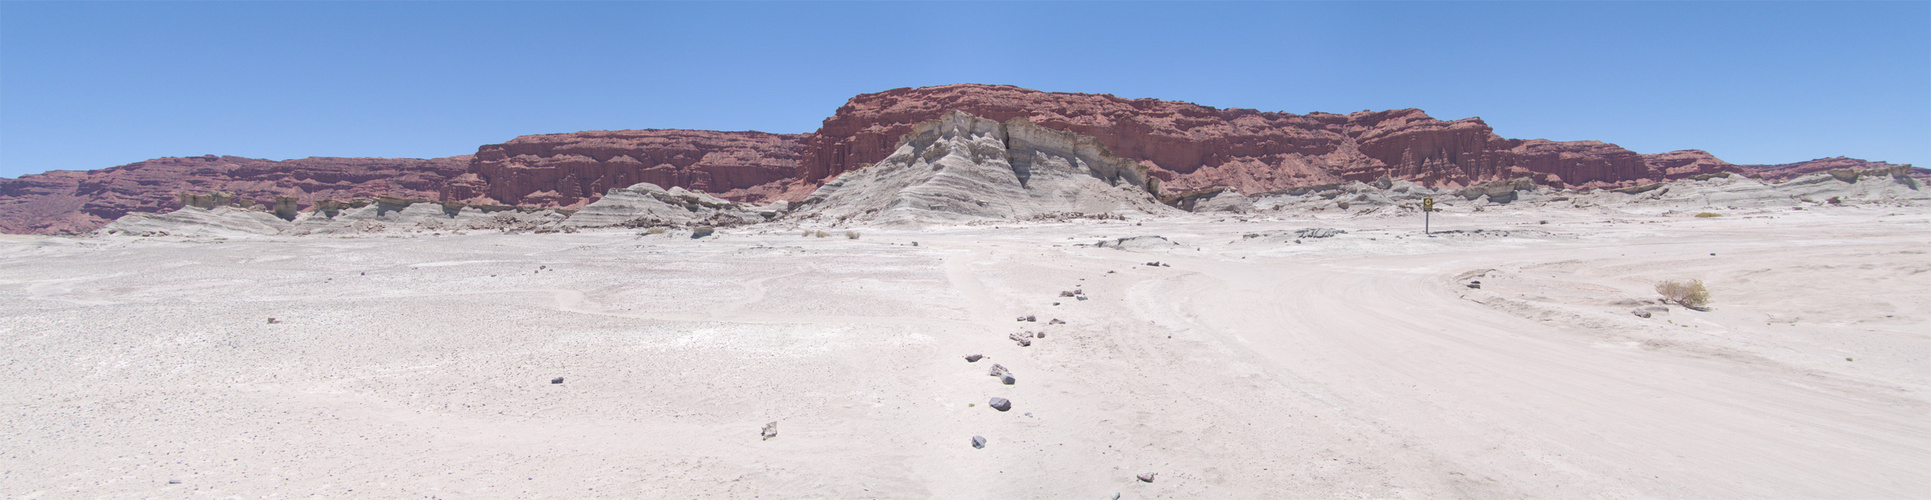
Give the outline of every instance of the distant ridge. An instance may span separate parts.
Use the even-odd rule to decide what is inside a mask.
[[[1887,168],[1895,165],[1840,157],[1779,165],[1733,165],[1697,149],[1642,155],[1605,142],[1503,138],[1477,117],[1442,122],[1417,109],[1302,115],[1093,94],[1043,92],[1004,85],[959,84],[894,90],[854,96],[811,134],[783,134],[662,129],[584,132],[522,136],[505,143],[480,146],[474,155],[432,159],[318,158],[278,161],[226,156],[163,158],[92,171],[58,171],[0,180],[0,233],[65,234],[91,231],[128,212],[162,212],[180,208],[179,193],[225,192],[266,205],[278,196],[293,197],[304,210],[321,200],[384,197],[437,200],[472,204],[580,208],[614,189],[644,182],[705,192],[736,201],[800,200],[835,176],[885,160],[915,126],[956,110],[999,122],[1021,117],[1042,128],[1089,136],[1121,158],[1141,163],[1167,192],[1196,192],[1226,187],[1249,194],[1388,177],[1430,186],[1461,186],[1525,176],[1538,184],[1557,187],[1623,187],[1721,172],[1752,173],[1775,179],[1844,168]],[[1931,171],[1913,168],[1910,175],[1931,179]]]

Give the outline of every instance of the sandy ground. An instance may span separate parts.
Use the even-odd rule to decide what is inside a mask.
[[[1920,209],[1848,208],[1710,218],[1488,213],[1440,214],[1441,237],[1421,238],[1416,220],[1333,215],[1244,221],[1234,216],[919,230],[861,229],[861,239],[802,237],[791,229],[734,228],[704,240],[623,232],[346,238],[183,239],[4,237],[0,248],[0,493],[16,498],[137,497],[1114,498],[1560,497],[1905,498],[1931,493],[1931,215]],[[1714,311],[1653,307],[1658,280],[1701,278],[1715,294]],[[1178,246],[1127,250],[1075,245],[1133,235],[1163,235]],[[1327,239],[1270,236],[1316,226],[1350,231]],[[1016,373],[1015,386],[986,375],[994,362]],[[1011,411],[988,409],[989,397],[1010,398]],[[1022,348],[1008,334],[1045,332]],[[778,436],[761,440],[760,427],[775,420]]]

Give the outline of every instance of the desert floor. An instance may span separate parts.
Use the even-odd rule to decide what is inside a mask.
[[[344,238],[183,239],[3,237],[0,257],[0,494],[17,498],[373,497],[922,498],[1642,497],[1817,498],[1923,497],[1931,488],[1931,214],[1922,209],[1847,208],[1709,217],[1582,213],[1461,213],[1436,216],[1437,238],[1421,237],[1418,220],[1319,214],[906,229],[860,228],[860,239],[805,237],[791,228],[727,228],[705,239],[621,231]],[[1709,312],[1656,306],[1655,282],[1701,278],[1716,296]],[[1157,234],[1178,244],[1124,250],[1089,246],[1100,239]],[[1296,243],[1291,231],[1320,226],[1350,232]],[[1016,374],[1012,386],[986,374],[995,362]],[[1010,398],[1011,411],[988,409],[989,397]],[[1044,331],[1026,348],[1007,336]],[[777,436],[765,441],[759,429],[775,420]]]

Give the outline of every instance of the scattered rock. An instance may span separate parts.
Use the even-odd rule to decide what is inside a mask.
[[[980,354],[970,354],[963,357],[969,362],[975,362],[983,358],[984,356]]]
[[[989,376],[999,377],[1008,372],[1008,370],[1002,365],[995,363],[991,367],[988,373]]]
[[[1052,318],[1054,319],[1049,320],[1049,325],[1061,324],[1065,324],[1066,323],[1062,320],[1056,318]]]
[[[1149,473],[1140,474],[1136,476],[1140,481],[1150,483],[1154,481],[1157,473],[1151,472],[1147,472]]]
[[[173,485],[177,485],[182,483],[181,480],[177,479],[168,479],[167,484]]]
[[[552,385],[553,384],[561,384],[565,381],[563,377],[556,377],[551,380]]]
[[[986,442],[986,438],[979,436],[974,435],[971,439],[971,445],[976,449],[984,449]]]
[[[1347,231],[1331,228],[1310,228],[1308,229],[1302,229],[1295,232],[1296,237],[1301,238],[1326,238],[1347,233]]]
[[[1000,376],[1002,384],[1007,385],[1014,385],[1016,382],[1016,378],[1010,373],[1005,373]]]
[[[1474,289],[1480,289],[1482,286],[1480,281],[1472,281],[1464,285],[1469,288]]]
[[[1039,332],[1032,332],[1033,337],[1036,338],[1044,338],[1045,336],[1045,332],[1041,331]]]
[[[1060,297],[1072,297],[1078,294],[1073,291],[1061,291],[1059,294]]]
[[[1013,334],[1009,334],[1009,338],[1017,343],[1022,347],[1029,347],[1031,344],[1030,336],[1022,333],[1015,333]]]
[[[280,323],[280,320],[272,317],[267,319],[267,323],[270,324],[276,324]]]
[[[1008,399],[999,397],[992,397],[989,401],[989,406],[996,410],[1003,412],[1009,411],[1011,407],[1011,403]]]
[[[713,227],[707,226],[699,226],[693,229],[692,239],[702,238],[714,234],[715,230]]]
[[[1648,311],[1640,309],[1634,309],[1630,311],[1633,315],[1642,318],[1652,318],[1652,313]]]
[[[773,421],[766,424],[761,431],[762,440],[769,440],[777,435],[776,427],[778,422]]]

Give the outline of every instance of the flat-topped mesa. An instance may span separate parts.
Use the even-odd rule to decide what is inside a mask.
[[[183,207],[183,194],[228,193],[234,198],[269,206],[281,198],[293,198],[296,207],[310,207],[320,200],[397,196],[434,198],[446,179],[462,174],[470,161],[468,156],[428,159],[314,157],[280,161],[242,157],[209,155],[194,157],[166,157],[92,171],[55,171],[12,179],[0,179],[0,233],[70,234],[88,232],[130,212],[167,212]]]
[[[806,135],[747,132],[729,132],[657,129],[584,132],[522,136],[502,144],[480,146],[467,172],[447,183],[442,190],[442,200],[514,205],[578,208],[601,197],[610,190],[647,182],[665,187],[678,187],[736,198],[763,198],[781,189],[775,185],[794,178]]]
[[[1881,161],[1869,161],[1840,156],[1787,164],[1765,165],[1739,165],[1750,175],[1762,177],[1767,180],[1780,181],[1810,174],[1837,171],[1881,171],[1920,179],[1931,180],[1931,170],[1920,168],[1907,164],[1893,164]]]
[[[1386,176],[1435,185],[1460,185],[1525,176],[1556,186],[1601,187],[1647,182],[1735,169],[1719,160],[1689,163],[1694,173],[1652,162],[1652,157],[1675,159],[1681,152],[1643,156],[1608,143],[1592,141],[1561,142],[1502,138],[1478,117],[1444,122],[1415,109],[1345,114],[1315,113],[1305,115],[1234,108],[1220,109],[1183,102],[1124,98],[1101,94],[1051,93],[1001,85],[960,84],[931,87],[897,89],[854,97],[809,138],[802,178],[815,183],[885,157],[912,125],[955,110],[999,121],[1023,117],[1043,127],[1093,137],[1119,156],[1149,163],[1152,174],[1176,192],[1225,187],[1251,193],[1352,180],[1369,181]]]

